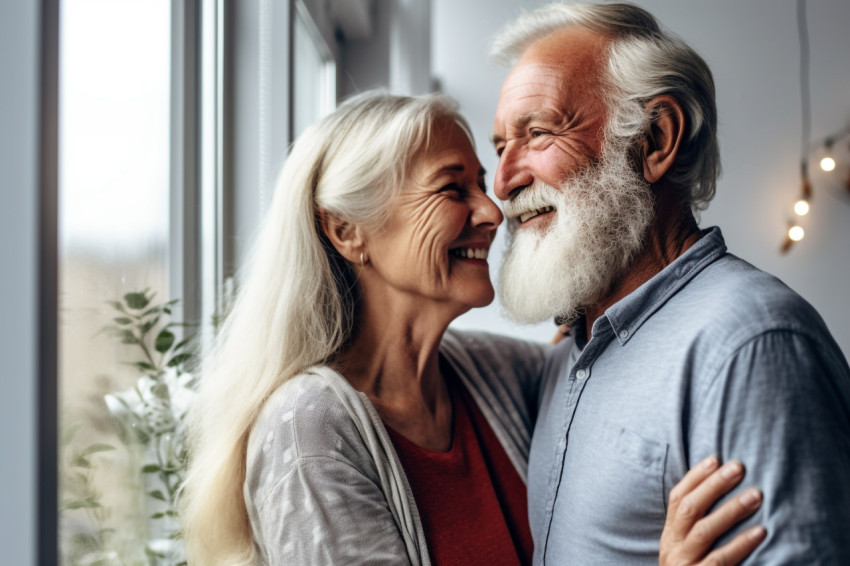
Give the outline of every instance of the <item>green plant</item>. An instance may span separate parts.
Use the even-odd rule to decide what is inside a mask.
[[[162,534],[146,542],[145,551],[153,563],[184,564],[179,537],[178,493],[188,462],[184,421],[194,395],[195,379],[186,369],[193,359],[189,346],[192,340],[191,335],[179,340],[173,329],[190,325],[171,321],[172,309],[178,300],[153,305],[154,295],[146,290],[124,294],[123,301],[110,301],[116,312],[113,322],[103,330],[128,345],[137,347],[141,357],[128,363],[142,373],[131,390],[105,395],[105,403],[120,425],[119,436],[126,445],[140,445],[144,447],[144,458],[140,472],[147,478],[145,491],[151,510],[150,520],[156,524],[153,531]]]
[[[65,520],[73,520],[75,515],[83,515],[77,523],[88,526],[70,533],[63,541],[63,563],[72,566],[82,565],[103,566],[116,564],[116,554],[109,549],[114,529],[107,527],[110,511],[102,504],[102,493],[95,487],[93,458],[100,453],[114,450],[116,448],[108,444],[91,444],[81,449],[73,446],[72,441],[82,425],[74,425],[63,430],[60,439],[60,444],[63,461],[60,467],[60,512]]]
[[[179,299],[174,299],[161,304],[153,305],[151,303],[155,295],[147,289],[140,292],[132,292],[125,294],[122,301],[111,301],[107,302],[117,311],[118,316],[113,318],[113,324],[107,326],[103,329],[125,344],[138,346],[145,359],[127,362],[145,374],[161,374],[173,367],[178,373],[184,373],[186,365],[192,360],[193,354],[187,348],[193,337],[189,336],[178,342],[172,329],[179,327],[188,327],[193,325],[169,321],[172,314],[172,307],[178,303]]]

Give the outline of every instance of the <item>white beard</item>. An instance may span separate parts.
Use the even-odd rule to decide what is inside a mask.
[[[581,314],[583,308],[593,304],[608,294],[642,247],[647,230],[655,217],[653,196],[650,186],[629,162],[627,145],[606,143],[599,162],[575,174],[558,189],[537,181],[503,206],[508,220],[508,248],[500,270],[498,295],[509,318],[522,323],[536,323],[553,316],[572,321]],[[544,230],[518,229],[518,214],[548,206],[555,206],[554,217]]]

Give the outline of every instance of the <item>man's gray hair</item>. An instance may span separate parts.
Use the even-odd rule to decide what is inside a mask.
[[[606,134],[629,139],[642,135],[661,108],[646,108],[646,104],[654,97],[665,94],[672,96],[680,103],[686,118],[686,131],[676,162],[666,176],[674,185],[686,191],[682,199],[695,211],[704,210],[715,194],[717,178],[721,172],[714,84],[712,74],[706,62],[681,39],[662,29],[650,13],[639,7],[624,3],[589,5],[554,3],[531,12],[525,13],[503,30],[493,41],[490,55],[498,62],[512,66],[534,42],[565,27],[579,26],[611,37],[606,75],[604,79],[609,114]]]

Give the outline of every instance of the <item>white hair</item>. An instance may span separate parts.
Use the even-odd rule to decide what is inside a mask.
[[[554,32],[570,26],[579,26],[610,37],[607,71],[603,77],[610,116],[607,131],[625,139],[646,131],[649,124],[662,109],[645,107],[655,97],[664,94],[672,95],[681,105],[686,118],[686,133],[675,163],[666,177],[683,192],[682,201],[695,212],[706,208],[716,192],[716,181],[721,171],[714,84],[711,72],[705,61],[681,39],[661,28],[653,16],[642,8],[626,3],[591,5],[554,3],[531,12],[523,14],[500,33],[493,42],[490,54],[495,60],[508,65],[514,64],[533,43]]]
[[[456,103],[443,95],[404,97],[381,94],[365,94],[343,103],[335,112],[304,132],[295,144],[279,176],[271,205],[245,271],[241,288],[208,356],[203,361],[199,394],[190,415],[190,468],[183,490],[182,525],[190,562],[206,566],[254,564],[255,551],[243,493],[247,439],[263,403],[282,383],[311,366],[329,362],[349,341],[355,322],[359,293],[353,269],[332,246],[317,223],[319,208],[357,225],[380,227],[389,212],[387,204],[405,181],[414,154],[428,146],[435,123],[448,119],[460,125],[469,135],[469,127],[458,113]]]
[[[504,203],[505,214],[508,218],[508,245],[499,274],[499,293],[504,312],[512,319],[521,323],[537,323],[555,315],[559,320],[574,321],[583,309],[608,295],[644,245],[645,236],[655,216],[653,193],[648,183],[634,168],[629,155],[630,140],[606,136],[599,161],[584,166],[556,187],[547,185],[539,179]],[[539,209],[547,206],[555,207],[554,217],[544,229],[518,229],[517,216],[526,211]]]

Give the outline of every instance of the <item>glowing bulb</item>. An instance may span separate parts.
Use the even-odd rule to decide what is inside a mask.
[[[809,211],[810,207],[808,202],[804,199],[799,199],[794,205],[794,211],[797,215],[802,216],[806,215]]]
[[[829,172],[834,170],[836,166],[835,160],[831,157],[827,157],[822,158],[820,162],[820,166],[823,171]]]
[[[793,241],[798,241],[802,240],[805,234],[803,228],[795,225],[790,228],[788,232],[788,237]]]

